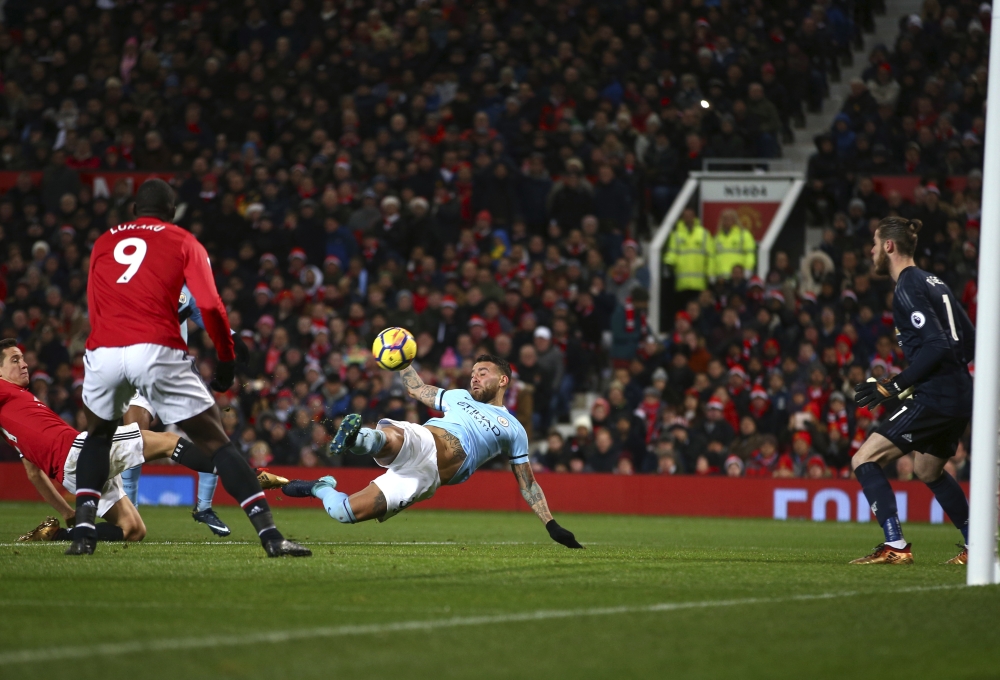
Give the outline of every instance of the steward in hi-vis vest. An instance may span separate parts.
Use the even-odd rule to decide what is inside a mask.
[[[733,267],[741,265],[747,278],[753,275],[756,262],[756,242],[751,232],[740,225],[736,210],[728,209],[722,212],[717,233],[714,238],[715,254],[715,265],[712,273],[715,277],[723,279],[731,279]]]
[[[669,237],[663,260],[664,264],[672,267],[676,279],[675,288],[676,292],[689,291],[704,291],[707,287],[707,279],[714,274],[713,269],[715,246],[712,236],[703,226],[692,209],[686,209]]]

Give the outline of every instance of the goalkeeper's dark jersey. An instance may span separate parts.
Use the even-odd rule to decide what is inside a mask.
[[[974,357],[975,330],[965,311],[946,284],[935,276],[912,265],[901,272],[896,283],[893,305],[893,315],[899,342],[909,366],[899,377],[898,382],[902,388],[914,384],[914,401],[936,412],[949,416],[970,418],[972,409],[972,380],[967,367]]]

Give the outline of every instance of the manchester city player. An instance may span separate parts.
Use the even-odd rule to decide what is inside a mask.
[[[349,496],[336,490],[336,479],[328,476],[315,481],[294,480],[282,488],[288,496],[299,497],[314,496],[322,501],[329,515],[344,524],[374,519],[384,522],[412,504],[431,497],[440,486],[463,483],[484,463],[502,453],[507,453],[524,499],[544,524],[552,539],[569,548],[583,548],[571,532],[561,527],[552,517],[544,495],[533,475],[528,458],[528,442],[525,430],[503,405],[503,398],[511,378],[510,363],[494,356],[481,355],[473,366],[469,390],[447,390],[425,385],[412,366],[401,371],[401,377],[409,395],[429,407],[444,412],[444,417],[429,420],[425,425],[382,419],[376,429],[364,428],[359,414],[346,415],[329,447],[332,454],[352,453],[371,456],[387,471],[363,490]]]
[[[975,329],[947,285],[938,278],[916,267],[913,258],[921,221],[889,216],[878,223],[872,254],[877,274],[888,275],[896,282],[893,305],[893,318],[908,367],[894,378],[881,382],[865,382],[856,386],[857,406],[872,408],[895,398],[896,408],[853,456],[852,467],[876,518],[884,530],[885,540],[870,555],[854,560],[852,564],[912,564],[911,545],[904,540],[895,498],[882,467],[907,453],[914,452],[914,474],[930,488],[944,510],[964,537],[961,552],[947,563],[966,564],[969,504],[957,481],[943,469],[969,423],[972,409],[972,380],[967,365],[974,358]]]

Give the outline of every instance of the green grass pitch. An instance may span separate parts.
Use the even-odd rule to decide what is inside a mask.
[[[571,551],[551,542],[540,523],[529,513],[408,511],[382,525],[341,526],[317,510],[278,509],[276,516],[286,534],[311,544],[314,558],[266,560],[240,510],[222,507],[218,513],[235,529],[230,539],[216,539],[184,509],[144,508],[148,538],[140,545],[102,544],[90,559],[62,556],[63,544],[13,544],[14,537],[38,523],[46,513],[43,504],[0,504],[0,678],[121,678],[129,680],[208,678],[837,678],[994,678],[1000,676],[1000,587],[964,588],[965,568],[939,564],[954,555],[957,532],[950,526],[907,525],[918,564],[906,567],[854,567],[845,562],[866,553],[880,538],[877,525],[576,515],[559,515],[560,523],[574,531],[588,550]],[[95,646],[80,645],[85,630]]]

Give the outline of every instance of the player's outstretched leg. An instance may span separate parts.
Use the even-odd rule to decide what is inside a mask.
[[[343,419],[329,446],[330,453],[334,455],[341,455],[346,452],[358,455],[370,455],[374,456],[380,452],[385,445],[386,441],[385,434],[381,431],[362,427],[362,417],[358,414],[348,414]]]
[[[309,556],[312,552],[305,547],[286,539],[276,527],[270,508],[256,475],[223,431],[218,406],[213,406],[203,412],[178,424],[189,435],[196,446],[182,456],[172,456],[176,461],[203,472],[216,471],[226,491],[238,501],[257,532],[265,551],[269,557],[288,556]],[[213,451],[211,459],[207,464],[201,451]]]
[[[331,476],[325,476],[316,480],[293,480],[281,488],[286,496],[299,498],[314,497],[321,500],[328,514],[335,519],[343,523],[354,524],[357,520],[350,505],[348,494],[336,491],[337,480]]]
[[[222,537],[230,535],[231,529],[218,516],[211,505],[219,479],[217,475],[211,473],[199,472],[198,477],[197,497],[196,506],[191,515],[196,522],[206,524],[213,534]]]
[[[315,497],[321,500],[327,513],[334,519],[342,523],[351,524],[372,519],[381,519],[385,515],[387,508],[385,497],[380,488],[374,483],[350,496],[342,492],[336,490],[337,481],[331,476],[326,476],[316,480],[294,480],[282,487],[284,494],[290,497]]]

